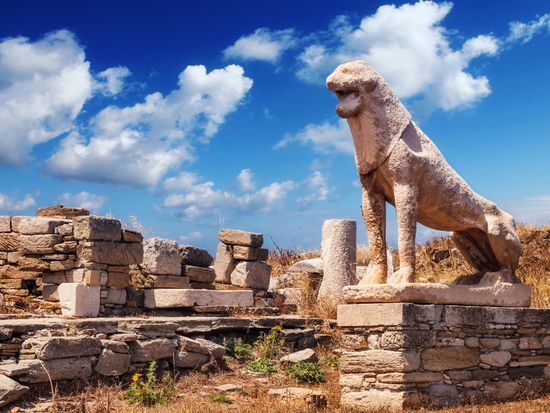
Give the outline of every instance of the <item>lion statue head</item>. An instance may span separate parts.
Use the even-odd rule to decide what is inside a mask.
[[[326,82],[327,88],[335,93],[339,99],[336,108],[337,114],[348,121],[355,145],[356,161],[358,169],[361,174],[367,174],[385,160],[411,121],[411,115],[393,92],[386,80],[364,61],[358,60],[339,65],[327,78]]]

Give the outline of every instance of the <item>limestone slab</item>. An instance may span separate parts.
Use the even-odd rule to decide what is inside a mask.
[[[63,242],[62,236],[55,234],[41,234],[39,235],[20,235],[19,239],[21,251],[24,254],[48,254],[56,252],[54,246]]]
[[[118,353],[108,349],[104,349],[99,357],[94,369],[98,374],[105,376],[118,376],[124,374],[129,371],[131,360],[131,355],[129,354]]]
[[[46,383],[51,380],[53,381],[79,379],[84,379],[92,376],[92,369],[90,357],[84,357],[82,358],[65,358],[45,361],[37,360],[22,360],[18,363],[28,368],[28,372],[18,378],[19,381],[27,383]]]
[[[222,229],[219,233],[219,238],[223,243],[231,245],[236,245],[252,247],[257,248],[261,247],[263,243],[263,234],[232,229]]]
[[[188,289],[190,286],[190,282],[189,277],[184,276],[154,275],[149,275],[145,283],[146,287],[153,288],[163,288]]]
[[[430,348],[426,349],[422,352],[421,359],[424,370],[441,372],[447,370],[467,368],[477,366],[479,362],[479,350],[475,348],[470,348],[462,346],[444,346],[446,347]]]
[[[60,285],[57,290],[62,313],[65,316],[88,317],[96,317],[99,313],[101,286],[92,286],[76,283],[65,283]]]
[[[0,374],[0,408],[1,408],[19,399],[29,392],[29,388],[20,384],[12,379]]]
[[[199,306],[222,306],[245,307],[251,307],[254,305],[253,292],[249,290],[205,290],[183,289],[154,289],[154,290],[144,290],[144,304],[146,308],[177,308]]]
[[[271,266],[263,262],[257,261],[240,261],[231,274],[231,284],[239,286],[263,290],[268,290],[271,273]]]
[[[175,241],[158,238],[152,238],[144,241],[143,246],[143,260],[142,267],[145,272],[150,274],[173,275],[181,275],[181,258],[178,250],[178,246]]]
[[[143,261],[143,245],[140,243],[126,243],[103,241],[93,241],[89,242],[80,242],[77,251],[77,256],[80,262],[92,262],[113,265],[127,265],[138,264]]]
[[[127,229],[123,229],[122,232],[122,239],[124,242],[131,243],[142,243],[143,241],[143,236],[140,232]]]
[[[57,219],[44,217],[26,217],[28,218],[21,219],[19,223],[18,230],[21,234],[29,235],[42,234],[53,234],[58,226],[65,224],[70,223],[70,221],[61,219]]]
[[[11,230],[11,220],[10,216],[0,216],[0,232],[10,232]]]
[[[185,276],[186,276],[192,281],[204,283],[211,283],[215,281],[216,275],[214,269],[206,267],[202,267],[191,265],[184,265],[182,268],[184,272]]]
[[[253,261],[267,261],[269,253],[268,249],[262,248],[256,248],[236,245],[233,248],[233,256],[236,260]]]
[[[532,289],[530,285],[524,284],[500,283],[490,286],[482,285],[450,285],[439,283],[401,283],[399,284],[375,284],[344,287],[344,294],[347,303],[383,303],[398,302],[465,305],[516,307],[526,307],[530,306]]]
[[[195,247],[188,245],[179,246],[179,250],[181,258],[181,265],[190,265],[202,267],[209,267],[212,263],[214,259],[207,250]]]
[[[420,366],[420,358],[417,352],[411,351],[368,350],[363,351],[344,351],[340,359],[340,370],[344,373],[384,372],[409,372],[417,370]]]
[[[222,242],[220,242],[217,247],[216,255],[213,267],[215,271],[216,275],[216,280],[217,282],[229,284],[231,281],[231,274],[235,267],[236,263],[234,259],[232,254],[231,247],[227,245]]]
[[[120,221],[113,219],[95,216],[82,216],[74,219],[74,235],[77,240],[81,240],[81,239],[93,241],[120,241],[122,236],[122,230]]]
[[[101,350],[101,340],[92,337],[77,336],[73,337],[44,337],[30,338],[23,343],[23,348],[28,349],[32,349],[40,360],[49,360],[70,357],[74,357],[93,356],[99,354]]]

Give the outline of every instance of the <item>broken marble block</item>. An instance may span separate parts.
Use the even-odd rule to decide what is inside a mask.
[[[181,308],[197,306],[214,306],[237,307],[250,307],[254,306],[253,292],[250,290],[210,290],[188,289],[153,289],[144,291],[144,306],[151,309],[160,308]]]
[[[60,302],[62,315],[66,316],[83,317],[97,317],[99,313],[100,301],[100,286],[92,286],[76,283],[63,283],[58,286],[57,290],[59,301]]]
[[[263,234],[231,229],[222,229],[219,233],[219,238],[223,243],[231,245],[236,245],[252,247],[257,248],[261,247],[263,243]]]
[[[269,253],[268,249],[261,248],[257,248],[235,245],[233,247],[233,255],[234,259],[238,260],[249,261],[267,261]]]
[[[122,230],[120,221],[113,219],[90,215],[91,216],[86,216],[76,217],[74,220],[74,235],[76,240],[101,241],[120,241],[122,237]]]
[[[183,268],[184,273],[192,282],[211,283],[215,281],[216,275],[214,269],[195,266],[189,265],[185,265]]]
[[[173,275],[181,275],[181,261],[180,254],[178,250],[178,244],[174,241],[157,238],[153,238],[143,241],[143,260],[142,267],[145,272],[150,274]]]
[[[215,259],[213,267],[214,267],[217,282],[229,284],[231,281],[231,274],[235,267],[236,263],[234,259],[232,254],[231,247],[227,245],[222,242],[221,241],[218,245]]]
[[[262,290],[268,290],[271,273],[271,266],[265,263],[257,261],[242,261],[237,264],[231,275],[231,284],[236,286],[245,287]]]
[[[201,267],[209,267],[212,263],[214,259],[206,250],[188,245],[179,246],[179,250],[181,258],[181,265],[189,265]]]

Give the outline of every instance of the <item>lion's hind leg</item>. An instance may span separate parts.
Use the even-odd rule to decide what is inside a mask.
[[[451,237],[455,244],[469,264],[477,270],[477,274],[459,277],[455,282],[457,284],[475,284],[479,283],[483,275],[488,272],[498,271],[499,264],[492,250],[487,234],[481,230],[476,228],[472,228],[467,230],[452,232]]]

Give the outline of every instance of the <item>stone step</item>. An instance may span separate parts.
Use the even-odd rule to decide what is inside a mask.
[[[530,307],[532,287],[526,284],[499,283],[494,285],[451,285],[439,283],[402,283],[400,284],[377,284],[352,286],[344,287],[344,298],[347,303],[393,303],[398,302],[432,304],[446,304],[484,306],[522,307]]]
[[[144,291],[144,306],[149,309],[164,308],[179,308],[199,306],[220,306],[243,307],[250,307],[254,306],[253,292],[250,290],[222,290],[224,291],[212,290],[182,289],[155,289]]]

